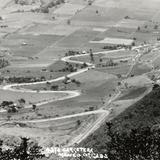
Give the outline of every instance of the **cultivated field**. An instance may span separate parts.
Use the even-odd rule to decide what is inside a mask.
[[[38,141],[40,145],[52,147],[62,145],[67,145],[71,142],[78,143],[86,138],[102,125],[102,123],[115,117],[150,91],[154,78],[147,76],[150,74],[154,75],[154,71],[159,68],[159,42],[160,36],[159,12],[160,0],[106,0],[96,0],[92,2],[83,0],[68,0],[59,4],[51,3],[47,9],[47,4],[51,2],[50,0],[37,2],[33,4],[25,5],[15,4],[14,0],[8,0],[4,1],[0,0],[1,15],[0,20],[0,42],[1,40],[0,55],[1,62],[0,69],[0,103],[4,101],[11,101],[16,102],[22,98],[26,101],[25,108],[19,109],[18,112],[1,111],[0,116],[0,138],[5,136],[26,136]],[[20,86],[16,78],[32,78],[31,84]],[[89,54],[76,55],[77,51]],[[83,62],[90,63],[88,66],[82,65]],[[5,106],[6,108],[13,107],[20,108],[17,106]],[[31,103],[36,105],[35,109],[31,104]],[[91,48],[94,55],[90,54]],[[5,66],[6,59],[8,64]],[[113,52],[108,51],[115,49]],[[157,70],[157,78],[159,73]],[[40,80],[44,82],[37,82]]]

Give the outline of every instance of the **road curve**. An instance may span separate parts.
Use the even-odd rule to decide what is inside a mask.
[[[95,111],[79,113],[80,114],[69,115],[61,117],[52,118],[36,120],[24,121],[20,121],[23,123],[37,123],[46,122],[50,121],[63,119],[81,116],[95,114],[100,114],[100,115],[96,121],[83,133],[74,138],[68,145],[72,145],[76,143],[79,143],[87,137],[97,129],[104,121],[109,114],[110,113],[110,109],[108,110],[98,109],[100,110]],[[53,83],[51,82],[55,82],[66,79],[65,78],[65,76],[63,76],[58,78],[50,80],[38,82],[28,83],[15,84],[11,84],[4,86],[1,87],[2,90],[5,90],[17,92],[21,92],[25,93],[25,92],[29,93],[38,92],[29,89],[25,89],[21,87],[24,86],[26,86],[38,84],[44,84],[48,82]],[[39,103],[38,106],[46,104],[54,101],[67,99],[69,98],[73,98],[78,96],[82,93],[79,91],[71,91],[67,90],[69,91],[40,91],[37,93],[67,93],[68,95],[59,99],[55,100],[51,100]],[[75,72],[68,74],[67,77],[72,77],[79,74],[83,73],[89,70],[90,69],[95,68],[95,65],[91,63],[85,63],[89,66],[87,68],[78,70]],[[70,59],[73,57],[77,57],[89,55],[90,54],[83,54],[81,55],[76,55],[72,56],[64,57],[61,59],[62,61],[70,63],[83,64],[84,62],[73,60]],[[121,51],[126,50],[124,49],[119,49],[117,50],[107,51],[92,53],[95,54],[101,54],[99,53],[106,54]],[[117,94],[116,94],[112,97],[111,98],[106,105],[108,105],[112,102],[119,96],[120,92],[119,89]],[[137,46],[139,47],[134,47],[133,50],[137,50],[142,47],[145,47],[143,46]],[[29,108],[33,106],[27,106]],[[133,63],[133,67],[135,64],[136,63]],[[135,62],[136,60],[138,58],[135,58]]]

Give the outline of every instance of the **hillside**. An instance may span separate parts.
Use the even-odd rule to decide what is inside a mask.
[[[147,95],[142,99],[127,109],[122,113],[114,119],[111,122],[111,129],[112,133],[120,136],[121,135],[129,134],[134,130],[140,128],[144,128],[148,127],[151,128],[156,125],[159,124],[160,120],[160,86],[153,88],[152,92]],[[108,127],[107,123],[103,125],[95,132],[95,133],[88,137],[85,141],[81,143],[81,146],[89,147],[93,148],[97,151],[103,152],[103,150],[108,142]]]

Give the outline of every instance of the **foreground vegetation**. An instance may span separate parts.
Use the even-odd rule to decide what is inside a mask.
[[[21,138],[21,142],[19,146],[16,146],[9,149],[5,149],[3,145],[3,141],[0,141],[0,159],[3,160],[34,160],[44,157],[44,155],[40,153],[42,148],[35,143],[33,144],[34,143],[30,144],[32,143],[29,144],[29,139],[27,138]]]

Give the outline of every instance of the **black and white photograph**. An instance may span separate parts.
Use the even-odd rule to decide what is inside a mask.
[[[0,160],[160,160],[160,0],[0,0]]]

